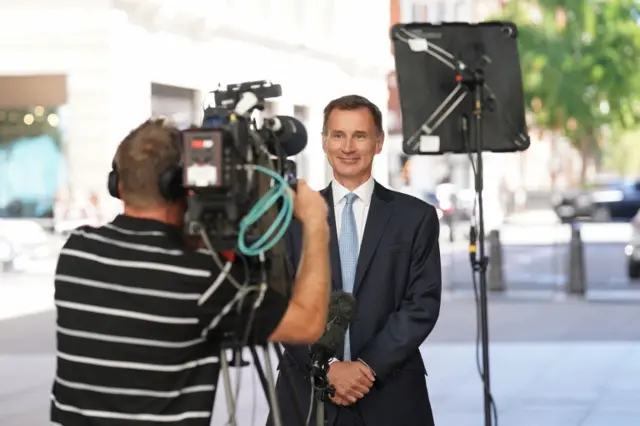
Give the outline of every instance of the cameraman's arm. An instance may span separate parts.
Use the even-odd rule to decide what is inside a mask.
[[[313,343],[320,338],[324,331],[327,319],[330,275],[329,256],[329,228],[326,221],[316,224],[303,225],[303,244],[300,263],[290,302],[279,324],[269,337],[271,341],[283,342],[295,344],[306,344]]]

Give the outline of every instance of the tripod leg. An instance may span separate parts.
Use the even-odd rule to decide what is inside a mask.
[[[305,418],[303,411],[303,407],[296,391],[289,371],[285,368],[281,368],[280,373],[284,381],[287,386],[295,407],[296,415],[301,426],[307,426],[308,422]],[[274,349],[278,357],[281,366],[284,365],[284,359],[285,357],[279,344],[274,344]]]
[[[272,412],[273,424],[276,426],[282,426],[282,421],[280,415],[279,407],[277,404],[277,398],[275,394],[275,386],[270,386],[270,382],[267,377],[260,361],[257,351],[254,346],[249,346],[254,361],[254,365],[257,372],[268,403],[269,403]],[[302,426],[306,426],[307,422],[302,412],[302,406],[299,400],[290,377],[283,371],[282,373],[288,386],[293,399],[300,425]],[[267,356],[268,352],[265,352],[265,360],[266,368],[271,369],[272,368],[269,356]],[[274,347],[280,359],[284,358],[284,356],[278,347]],[[272,373],[272,369],[270,374],[269,372],[272,384],[274,382]],[[270,392],[273,388],[273,398]],[[275,405],[271,402],[275,400]]]
[[[325,402],[320,399],[321,398],[316,398],[316,426],[324,426],[325,424]]]
[[[254,365],[257,372],[266,397],[268,402],[270,400],[270,396],[268,392],[268,383],[257,352],[254,346],[249,346],[250,351],[252,355],[254,361]]]
[[[273,375],[273,369],[269,352],[269,345],[263,347],[263,352],[265,363],[265,370],[267,382],[268,386],[266,390],[269,396],[268,397],[271,403],[272,415],[274,426],[282,426],[282,419],[281,419],[279,406],[275,389],[275,383]]]
[[[231,426],[236,426],[236,417],[235,419],[236,412],[235,401],[231,385],[229,367],[227,360],[227,357],[225,349],[221,349],[220,356],[221,369],[222,377],[225,393],[227,404],[228,414],[229,412],[228,425]]]

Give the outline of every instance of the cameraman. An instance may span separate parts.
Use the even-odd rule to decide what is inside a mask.
[[[101,228],[81,227],[74,231],[61,251],[55,278],[55,300],[57,311],[57,369],[51,397],[51,420],[54,425],[74,426],[91,425],[209,425],[218,379],[221,336],[249,328],[252,342],[313,343],[323,333],[327,316],[329,277],[327,206],[324,198],[301,181],[295,199],[295,214],[305,227],[304,253],[290,301],[268,288],[258,309],[251,312],[260,292],[249,293],[240,310],[233,301],[238,289],[226,278],[218,285],[218,278],[228,276],[216,266],[210,252],[189,248],[184,242],[181,230],[186,203],[184,199],[169,201],[160,191],[159,178],[166,169],[178,165],[181,157],[180,132],[161,119],[150,119],[131,132],[118,147],[114,167],[118,181],[118,196],[124,201],[124,213]],[[234,265],[230,274],[241,284],[246,271]],[[217,287],[211,296],[202,295],[213,285]]]

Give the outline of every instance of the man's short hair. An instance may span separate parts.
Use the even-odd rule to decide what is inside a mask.
[[[327,130],[327,125],[330,114],[335,110],[341,110],[352,111],[362,108],[366,108],[371,113],[376,130],[380,134],[384,133],[382,121],[382,114],[379,108],[365,97],[358,95],[346,95],[330,101],[324,109],[323,116],[323,134],[326,134]]]
[[[122,190],[121,198],[125,204],[133,208],[144,209],[158,207],[168,202],[160,194],[159,183],[159,175],[173,165],[177,165],[181,158],[180,147],[180,131],[165,118],[150,118],[135,129],[120,143],[116,152],[115,159],[119,180]]]

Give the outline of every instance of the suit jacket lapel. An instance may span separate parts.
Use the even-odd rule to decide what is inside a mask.
[[[336,291],[342,290],[342,279],[340,257],[335,215],[333,197],[331,186],[330,184],[328,187],[321,191],[328,205],[328,209],[329,213],[328,218],[330,229],[330,248],[329,246],[330,253],[331,273],[333,290]]]
[[[378,246],[386,225],[391,215],[391,204],[389,203],[391,196],[389,191],[381,185],[376,182],[364,229],[364,233],[359,254],[354,285],[354,294],[356,294],[361,284]]]

